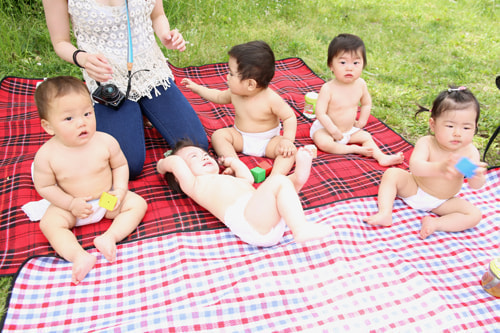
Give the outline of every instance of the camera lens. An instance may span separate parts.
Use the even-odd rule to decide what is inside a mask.
[[[102,98],[106,100],[112,100],[116,98],[118,96],[119,92],[118,88],[115,85],[111,84],[107,84],[109,85],[104,85],[102,89]]]

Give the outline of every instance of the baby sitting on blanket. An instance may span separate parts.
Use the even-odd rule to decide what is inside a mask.
[[[262,41],[254,41],[234,46],[229,52],[229,72],[227,78],[228,89],[222,91],[201,86],[188,79],[183,79],[182,82],[185,86],[209,101],[219,104],[233,104],[235,112],[234,126],[216,130],[211,137],[213,147],[218,156],[238,158],[237,151],[247,155],[262,157],[264,156],[275,159],[272,173],[287,175],[294,163],[294,156],[296,149],[294,144],[297,127],[297,120],[294,112],[288,104],[274,91],[268,87],[275,73],[275,61],[274,54],[269,45]],[[280,119],[283,126],[283,135],[280,135],[281,129]]]
[[[126,159],[117,141],[111,136],[102,132],[97,132],[93,104],[87,87],[81,80],[67,75],[48,79],[39,85],[35,93],[35,100],[43,128],[51,137],[37,152],[34,159],[33,178],[36,190],[45,199],[49,201],[50,205],[40,221],[40,229],[58,254],[72,263],[72,281],[75,285],[82,281],[95,264],[96,258],[81,247],[71,229],[76,226],[97,222],[105,217],[114,220],[107,231],[94,239],[94,246],[112,263],[116,257],[116,244],[134,231],[146,212],[147,204],[143,198],[128,190],[129,169]],[[105,191],[117,197],[116,205],[108,211],[98,206],[97,201]]]
[[[387,166],[399,164],[404,161],[403,153],[389,155],[382,152],[372,138],[371,134],[361,129],[366,125],[371,109],[371,98],[365,81],[360,77],[363,69],[366,64],[366,53],[364,43],[359,37],[348,34],[341,34],[334,38],[330,44],[328,51],[328,65],[336,78],[324,84],[320,90],[315,110],[317,118],[311,126],[310,135],[317,147],[326,152],[336,154],[358,154],[375,158],[381,166]],[[361,104],[360,115],[356,122],[356,117],[359,104]]]
[[[294,238],[297,242],[303,242],[324,237],[332,233],[332,229],[326,225],[311,223],[307,221],[297,192],[301,189],[309,177],[312,160],[311,152],[301,147],[296,154],[296,161],[295,172],[288,176],[271,174],[256,190],[253,185],[254,179],[249,169],[240,159],[232,157],[221,158],[221,162],[231,174],[219,174],[219,163],[204,150],[184,140],[177,143],[170,155],[158,162],[157,169],[160,174],[165,174],[170,186],[175,190],[184,193],[219,219],[236,235],[245,242],[257,246],[272,246],[280,242],[287,224],[291,230]]]

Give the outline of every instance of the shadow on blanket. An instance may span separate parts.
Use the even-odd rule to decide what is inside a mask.
[[[48,138],[41,128],[33,98],[35,88],[40,79],[7,77],[2,80],[0,88],[0,137],[2,156],[0,163],[0,261],[1,275],[13,274],[26,259],[35,255],[55,254],[39,229],[38,222],[31,222],[21,208],[26,203],[40,199],[33,186],[30,173],[30,167],[36,151]],[[163,179],[155,170],[156,163],[169,148],[154,128],[145,128],[147,154],[144,171],[138,179],[130,182],[130,188],[148,201],[149,209],[140,227],[124,241],[132,241],[169,233],[224,228],[223,224],[186,197],[172,193]],[[379,166],[373,159],[355,155],[333,155],[320,152],[314,162],[310,178],[300,195],[305,209],[320,207],[339,201],[357,197],[375,195],[380,178],[385,168]],[[283,97],[296,112],[298,123],[296,146],[300,146],[313,143],[308,134],[311,121],[299,113],[303,109],[305,92],[319,90],[324,81],[309,69],[301,59],[291,58],[277,61],[275,76],[270,86]],[[219,128],[233,124],[233,113],[232,105],[215,105],[204,100],[190,91],[180,87],[198,114],[208,134]],[[171,66],[178,84],[184,76],[206,86],[221,89],[226,89],[227,62],[202,66],[182,68]],[[405,154],[406,162],[400,166],[405,168],[413,147],[401,137],[372,115],[365,129],[371,133],[374,139],[385,152],[392,153],[401,152]],[[110,221],[104,220],[102,222],[73,229],[84,248],[92,248],[92,240],[109,226]],[[251,168],[257,165],[259,158],[242,156],[243,161]]]

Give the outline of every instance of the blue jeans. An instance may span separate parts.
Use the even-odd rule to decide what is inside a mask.
[[[130,179],[136,178],[142,171],[146,154],[144,133],[143,114],[144,114],[172,148],[179,139],[188,139],[208,150],[207,135],[198,117],[190,104],[172,80],[170,80],[170,87],[166,90],[161,86],[156,88],[162,94],[155,97],[155,92],[151,91],[152,99],[144,97],[137,102],[126,100],[118,110],[96,103],[95,108],[97,130],[108,133],[117,139],[129,165]]]

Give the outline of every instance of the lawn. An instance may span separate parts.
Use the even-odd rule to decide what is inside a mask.
[[[482,153],[489,137],[499,124],[499,102],[500,92],[495,85],[495,77],[500,74],[500,45],[498,26],[500,5],[494,0],[414,0],[410,1],[348,0],[331,1],[327,0],[262,0],[250,1],[222,0],[187,0],[165,3],[165,10],[172,26],[180,30],[188,43],[187,51],[181,53],[164,50],[171,63],[181,67],[227,61],[227,52],[231,46],[257,39],[265,40],[273,48],[276,58],[300,57],[319,75],[326,80],[332,78],[325,61],[328,44],[335,35],[346,32],[359,35],[366,43],[368,64],[363,74],[373,99],[372,113],[412,143],[428,131],[426,114],[414,118],[417,103],[429,107],[439,92],[451,85],[465,85],[472,91],[481,103],[481,115],[478,133],[475,138],[475,143]],[[41,0],[5,0],[0,2],[0,30],[3,34],[0,44],[0,76],[46,77],[64,74],[82,77],[77,67],[59,59],[53,51],[45,24]],[[3,313],[11,277],[0,278],[0,309]],[[492,165],[500,165],[498,140],[490,149],[487,160]]]

